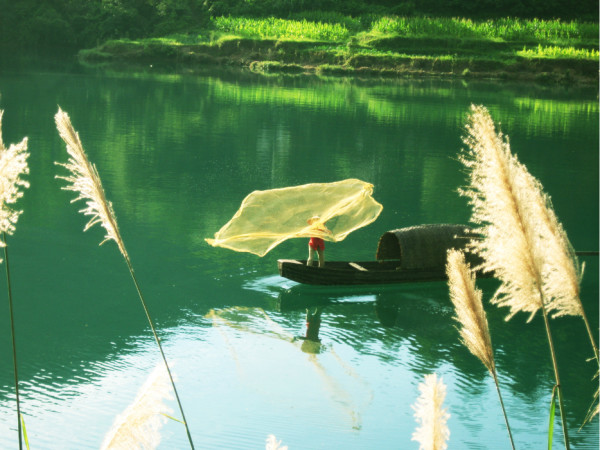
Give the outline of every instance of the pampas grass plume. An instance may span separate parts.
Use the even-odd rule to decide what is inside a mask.
[[[472,105],[464,141],[469,149],[461,154],[460,159],[469,171],[470,184],[460,193],[468,198],[473,210],[470,221],[480,225],[477,231],[482,237],[469,243],[468,249],[481,257],[484,261],[477,269],[493,273],[502,283],[490,302],[509,308],[508,320],[519,312],[530,313],[529,320],[541,309],[548,339],[557,388],[565,447],[570,448],[563,397],[556,355],[548,318],[569,315],[580,316],[584,321],[596,359],[600,363],[596,342],[597,331],[592,330],[586,317],[580,298],[580,286],[583,270],[569,241],[555,214],[549,197],[543,191],[541,183],[533,177],[511,152],[508,138],[496,130],[493,120],[485,107]]]
[[[479,358],[492,375],[495,371],[495,365],[487,319],[482,303],[482,292],[475,287],[475,276],[470,270],[463,253],[457,250],[450,250],[448,254],[446,270],[448,276],[451,300],[455,307],[456,316],[455,320],[460,323],[461,327],[459,331],[462,342],[469,350],[474,355]]]
[[[23,195],[22,189],[29,187],[29,183],[21,177],[29,173],[29,169],[27,161],[29,156],[27,149],[28,143],[28,139],[26,136],[19,144],[11,144],[7,149],[2,139],[2,119],[4,111],[0,110],[0,233],[13,234],[15,230],[15,226],[22,210],[13,209],[12,205]],[[7,244],[0,238],[0,247],[4,247]]]
[[[0,247],[4,247],[4,252],[6,260],[5,265],[7,281],[7,288],[11,329],[15,388],[18,436],[20,449],[22,445],[22,415],[20,411],[20,403],[18,370],[13,307],[10,272],[6,244],[6,235],[14,233],[16,224],[22,210],[16,210],[12,206],[23,194],[21,189],[29,187],[29,183],[20,177],[30,172],[27,161],[29,154],[27,150],[27,137],[18,144],[14,144],[6,148],[2,138],[2,124],[3,110],[0,110],[0,239]],[[0,257],[0,262],[4,261]]]
[[[491,302],[509,308],[508,320],[520,311],[530,314],[529,321],[542,306],[550,316],[581,315],[582,309],[579,297],[579,283],[583,272],[568,240],[553,211],[549,197],[543,193],[541,183],[533,177],[511,152],[508,138],[496,130],[493,121],[486,107],[473,105],[466,128],[468,136],[463,139],[469,149],[461,154],[460,159],[469,171],[470,181],[469,186],[461,191],[462,195],[467,196],[473,208],[471,221],[480,225],[479,231],[483,237],[479,240],[472,241],[469,249],[482,257],[484,261],[479,269],[492,273],[503,282]]]
[[[443,450],[447,448],[447,443],[450,433],[446,423],[450,416],[446,409],[442,408],[446,393],[446,387],[440,377],[439,381],[436,374],[425,375],[424,382],[419,384],[420,395],[416,402],[412,407],[415,411],[414,415],[419,426],[413,434],[412,439],[420,443],[420,450]]]
[[[159,365],[150,375],[142,387],[133,403],[121,414],[117,416],[113,425],[107,434],[101,446],[101,450],[117,450],[154,449],[159,445],[161,438],[160,429],[166,421],[165,414],[170,414],[171,410],[164,401],[172,399],[172,394],[171,384],[166,370],[163,365]]]
[[[277,441],[276,437],[273,434],[269,435],[266,441],[266,450],[288,450],[288,446],[281,446],[281,441]]]
[[[450,292],[450,297],[456,312],[455,320],[461,324],[459,331],[462,343],[467,347],[472,354],[479,358],[493,377],[497,390],[512,448],[515,448],[511,430],[501,393],[496,370],[487,317],[482,302],[482,292],[475,285],[475,274],[467,263],[463,252],[451,249],[448,252],[446,269]]]
[[[99,175],[94,164],[90,163],[84,150],[78,134],[74,129],[67,113],[59,109],[55,116],[55,121],[59,134],[65,143],[69,158],[67,163],[55,163],[69,170],[70,176],[56,176],[69,184],[61,189],[76,192],[78,196],[71,201],[85,200],[87,206],[79,212],[91,217],[84,229],[85,231],[99,222],[106,232],[105,238],[100,245],[109,240],[114,240],[125,259],[129,259],[122,239],[120,235],[112,205],[106,198]]]

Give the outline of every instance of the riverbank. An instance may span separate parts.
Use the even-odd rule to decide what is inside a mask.
[[[335,21],[317,22],[271,19],[215,18],[211,29],[140,40],[111,40],[93,49],[82,50],[78,55],[84,64],[129,64],[178,67],[192,70],[210,65],[247,68],[260,73],[318,74],[327,75],[394,77],[438,77],[522,80],[550,83],[577,84],[598,84],[598,25],[552,22],[510,21],[506,23],[487,22],[488,27],[482,31],[482,24],[460,19],[428,19],[426,28],[422,19],[391,18],[372,20],[367,27],[343,17]]]

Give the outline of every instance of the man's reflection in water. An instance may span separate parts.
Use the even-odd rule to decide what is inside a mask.
[[[321,322],[321,314],[324,307],[318,306],[315,307],[307,308],[306,313],[306,333],[304,337],[298,337],[303,340],[301,347],[302,352],[315,354],[319,353],[321,349],[321,341],[319,337],[319,333]]]

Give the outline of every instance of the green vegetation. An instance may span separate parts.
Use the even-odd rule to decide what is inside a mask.
[[[430,22],[431,17],[447,18],[443,28],[455,28],[462,34],[454,35],[464,37],[464,32],[473,33],[473,21],[477,21],[477,27],[504,34],[502,20],[510,22],[509,30],[514,33],[537,34],[541,22],[545,23],[541,29],[545,33],[552,32],[552,27],[558,27],[571,39],[582,22],[598,23],[598,0],[580,0],[576,2],[562,2],[555,0],[497,0],[493,2],[465,0],[421,0],[417,2],[410,0],[245,0],[91,0],[83,2],[68,0],[0,0],[0,46],[38,48],[46,47],[82,49],[91,47],[110,39],[155,37],[197,28],[211,29],[211,18],[223,17],[270,18],[297,21],[318,22],[336,27],[340,25],[352,34],[370,29],[373,21],[378,22],[375,32],[420,34],[422,28],[428,30],[425,34],[435,33],[440,21]],[[506,17],[530,20],[529,25],[521,24],[515,28],[513,20]],[[503,35],[504,39],[522,39],[514,35],[509,36]],[[493,29],[500,24],[500,30]]]
[[[574,3],[540,0],[497,0],[493,3],[462,0],[422,0],[418,2],[382,0],[202,0],[94,0],[87,2],[27,0],[16,2],[0,0],[0,48],[71,48],[73,52],[93,48],[80,53],[87,62],[123,61],[157,65],[162,63],[194,66],[212,64],[248,67],[297,72],[290,64],[302,67],[308,73],[323,73],[334,67],[334,73],[393,76],[440,74],[455,76],[516,78],[572,83],[583,81],[596,83],[598,76],[597,66],[598,32],[597,1],[583,0]]]
[[[314,40],[336,42],[340,42],[348,39],[350,33],[344,25],[339,23],[328,23],[303,20],[287,20],[270,17],[265,19],[240,18],[226,17],[218,17],[211,20],[216,30],[242,37],[268,39]]]
[[[152,41],[174,44],[194,44],[214,42],[216,37],[224,36],[254,39],[276,39],[314,41],[333,43],[344,43],[348,45],[371,43],[378,40],[400,37],[406,38],[479,40],[492,41],[498,43],[527,42],[565,44],[597,47],[599,24],[587,22],[562,22],[558,20],[545,21],[536,19],[530,20],[504,18],[496,20],[474,21],[470,19],[385,16],[368,20],[354,20],[350,17],[314,12],[312,20],[279,19],[274,17],[262,18],[234,17],[229,16],[213,17],[205,30],[174,33],[161,37],[148,38]],[[364,28],[360,23],[368,23]]]
[[[212,18],[206,27],[138,40],[112,40],[95,49],[81,51],[80,56],[88,63],[126,61],[157,66],[163,63],[175,63],[193,67],[210,64],[242,66],[257,72],[312,73],[333,75],[408,76],[438,75],[454,77],[492,77],[510,79],[523,79],[547,82],[596,82],[598,77],[598,24],[576,21],[507,19],[483,20],[365,15],[357,18],[337,14],[312,12],[312,20],[220,16]]]
[[[372,33],[395,34],[409,36],[437,36],[463,38],[471,39],[475,38],[484,39],[500,39],[506,41],[526,41],[530,40],[543,41],[562,41],[566,40],[589,41],[597,40],[598,32],[598,25],[590,23],[581,23],[573,21],[565,22],[558,20],[526,20],[515,18],[502,18],[494,20],[476,21],[464,18],[453,18],[395,17],[386,16],[372,23]]]
[[[535,48],[531,49],[523,48],[523,50],[518,52],[518,55],[527,58],[531,58],[576,59],[590,60],[597,61],[599,57],[599,51],[595,49],[588,50],[586,49],[579,49],[572,47],[546,46],[539,45]]]

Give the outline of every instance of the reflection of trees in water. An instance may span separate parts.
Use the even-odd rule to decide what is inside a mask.
[[[163,238],[179,242],[183,235],[193,243],[213,233],[234,211],[242,197],[253,190],[298,184],[298,167],[306,166],[304,161],[317,158],[330,178],[333,170],[337,179],[356,176],[357,167],[364,171],[364,177],[381,184],[384,178],[394,180],[395,188],[388,198],[397,200],[397,192],[412,183],[423,184],[427,203],[436,199],[462,205],[454,192],[443,192],[436,188],[440,173],[456,173],[455,161],[412,149],[440,145],[427,130],[435,129],[459,143],[456,126],[464,121],[465,101],[475,93],[484,95],[502,111],[518,110],[519,114],[501,114],[502,123],[516,136],[538,134],[549,137],[557,133],[576,136],[589,134],[589,126],[581,117],[597,117],[597,101],[584,91],[564,93],[564,99],[556,99],[542,90],[532,97],[531,88],[471,83],[467,91],[451,83],[357,82],[255,77],[247,74],[216,73],[205,77],[147,74],[111,74],[103,78],[77,75],[76,84],[71,76],[44,74],[45,84],[60,92],[65,104],[90,113],[78,116],[82,134],[89,136],[88,152],[103,174],[111,199],[139,223],[154,223],[167,216],[177,227],[160,227]],[[41,189],[29,196],[50,218],[57,214],[47,206],[61,203]],[[38,165],[41,171],[52,172],[51,152],[41,152],[40,156],[51,163]],[[351,133],[331,133],[343,124],[352,127],[354,122],[362,124]],[[41,113],[37,107],[16,120],[24,123]],[[387,142],[399,142],[397,153],[391,154]],[[41,98],[45,95],[41,88],[25,94]],[[391,156],[399,163],[375,165],[372,161],[389,161]],[[541,152],[546,157],[562,157],[562,153]],[[316,143],[324,141],[331,151],[325,152]],[[574,152],[572,158],[584,158],[587,152]],[[394,176],[400,164],[404,175],[399,179]],[[413,125],[415,117],[419,118],[419,129]],[[29,86],[42,85],[33,79]],[[24,103],[38,106],[39,100]],[[447,208],[446,214],[453,214],[453,208]],[[595,182],[584,177],[580,182]],[[196,203],[203,208],[189,208]]]

